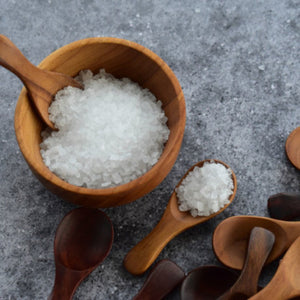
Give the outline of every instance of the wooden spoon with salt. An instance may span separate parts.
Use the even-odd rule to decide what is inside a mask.
[[[203,216],[194,217],[188,212],[181,212],[178,207],[178,202],[175,190],[174,190],[164,213],[161,219],[154,229],[141,241],[133,248],[129,252],[126,256],[123,263],[126,269],[131,273],[135,275],[139,275],[145,272],[155,260],[166,245],[176,236],[180,233],[189,228],[206,221],[216,216],[228,207],[235,197],[237,186],[236,176],[229,166],[223,162],[218,160],[211,160],[210,159],[199,162],[190,168],[177,185],[176,188],[180,185],[182,181],[188,174],[191,171],[197,166],[202,167],[205,162],[214,161],[212,162],[223,164],[226,168],[231,169],[234,188],[232,194],[229,199],[229,203],[222,207],[219,211],[208,216],[202,217]]]
[[[67,75],[63,74],[40,69],[30,63],[16,46],[5,36],[0,34],[0,65],[1,65],[15,74],[24,84],[30,97],[31,101],[41,118],[51,129],[56,130],[55,126],[49,119],[48,109],[57,92],[67,86],[71,86],[83,89],[83,85]]]

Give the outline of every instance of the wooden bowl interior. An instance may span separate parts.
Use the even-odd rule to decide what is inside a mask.
[[[124,40],[104,38],[100,41],[98,37],[92,39],[75,42],[60,49],[48,56],[40,65],[41,68],[64,73],[72,76],[76,76],[80,70],[89,69],[96,73],[103,68],[109,73],[113,74],[117,78],[127,77],[143,86],[141,87],[148,88],[163,104],[163,108],[168,119],[168,126],[170,130],[170,135],[165,147],[164,151],[158,163],[168,158],[178,143],[180,147],[184,129],[185,119],[185,108],[183,95],[179,84],[175,76],[166,64],[160,58],[150,51],[139,45]],[[15,129],[20,148],[29,165],[33,171],[47,187],[48,182],[55,179],[62,186],[64,182],[56,176],[44,165],[40,153],[41,133],[43,125],[31,106],[25,89],[23,89],[20,95],[16,110],[15,119]],[[170,170],[171,166],[166,167],[167,174]],[[78,187],[74,187],[75,190],[82,189]],[[177,156],[179,149],[175,150]]]

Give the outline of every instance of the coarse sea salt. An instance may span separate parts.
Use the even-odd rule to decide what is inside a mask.
[[[230,195],[232,195],[234,186],[232,176],[232,171],[222,164],[212,161],[208,162],[205,162],[202,167],[196,167],[190,172],[188,174],[176,190],[179,208],[180,211],[189,211],[193,217],[200,216],[208,216],[218,211],[227,204],[228,204]]]
[[[50,170],[62,179],[74,185],[90,188],[107,188],[123,184],[135,179],[147,172],[159,160],[169,135],[169,130],[166,124],[167,119],[161,106],[162,105],[148,89],[144,89],[127,78],[117,79],[103,70],[94,76],[90,70],[82,71],[76,79],[84,84],[84,90],[72,87],[68,87],[58,92],[49,109],[49,117],[59,130],[51,132],[47,130],[42,133],[41,154],[45,164]]]

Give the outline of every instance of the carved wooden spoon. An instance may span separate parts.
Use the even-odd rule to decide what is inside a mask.
[[[171,240],[180,233],[187,229],[210,219],[222,212],[233,200],[236,194],[237,184],[235,175],[232,170],[232,176],[234,187],[233,193],[229,199],[229,203],[215,213],[205,217],[192,217],[189,212],[182,212],[178,210],[177,198],[175,190],[172,194],[166,209],[161,219],[154,229],[141,241],[133,248],[128,253],[124,260],[124,265],[127,270],[134,275],[138,275],[143,273],[147,270],[170,240]],[[212,160],[205,160],[196,164],[190,168],[180,181],[177,186],[178,187],[189,172],[193,170],[195,166],[202,167],[204,163]],[[214,162],[223,164],[226,168],[230,167],[226,164],[217,160],[213,160]]]
[[[232,287],[226,292],[218,298],[218,300],[243,299],[247,299],[257,293],[258,289],[257,289],[259,277],[264,264],[274,244],[275,238],[274,234],[268,230],[260,227],[254,227],[251,232],[248,247],[247,254],[243,268],[241,273],[238,279]]]
[[[56,129],[53,123],[49,119],[48,108],[57,92],[67,86],[71,86],[83,89],[82,85],[71,77],[64,74],[49,71],[40,69],[29,62],[17,47],[6,37],[0,34],[0,65],[1,65],[15,74],[24,84],[27,90],[31,100],[42,120],[52,129]]]
[[[262,300],[266,299],[279,300],[295,299],[299,299],[300,293],[300,235],[295,242],[291,246],[281,261],[277,270],[274,276],[267,286],[254,296],[249,299],[253,300]]]
[[[51,300],[72,299],[76,289],[84,278],[85,278],[103,261],[110,251],[113,239],[113,228],[110,220],[104,212],[96,209],[82,207],[73,210],[63,218],[56,232],[54,247],[54,251],[56,268],[55,283],[51,294],[48,299]]]
[[[255,227],[262,227],[274,233],[275,237],[275,244],[266,262],[268,263],[274,260],[284,253],[288,248],[300,235],[300,222],[283,221],[264,217],[248,216],[235,216],[226,219],[219,224],[215,230],[213,236],[213,248],[216,256],[223,264],[231,268],[238,269],[242,269],[245,255],[247,250],[247,243],[250,232]]]
[[[246,299],[253,295],[257,292],[259,275],[265,261],[271,250],[274,243],[274,235],[269,231],[259,227],[255,227],[252,231],[249,239],[248,250],[243,269],[239,277],[236,273],[231,270],[222,267],[214,266],[202,266],[190,272],[182,283],[181,290],[181,300],[198,300],[233,299]]]
[[[162,299],[172,291],[177,285],[181,283],[185,276],[184,271],[173,262],[170,260],[165,259],[158,262],[153,268],[147,278],[143,286],[137,295],[132,300],[158,300]]]
[[[274,218],[282,220],[289,220],[300,217],[300,194],[282,193],[281,193],[270,196],[268,200],[268,207],[269,213],[272,218]]]
[[[296,129],[291,132],[286,141],[285,147],[286,153],[291,163],[298,169],[300,169],[300,127],[297,127]]]

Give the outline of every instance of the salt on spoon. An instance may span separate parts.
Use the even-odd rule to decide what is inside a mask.
[[[176,236],[180,233],[189,228],[206,221],[216,216],[228,207],[235,197],[237,186],[236,176],[226,163],[216,160],[204,160],[191,167],[180,181],[172,194],[165,211],[161,219],[154,229],[141,241],[133,248],[129,252],[126,256],[123,263],[126,269],[131,273],[135,275],[139,275],[145,272],[155,260],[166,245]],[[228,169],[230,169],[233,183],[233,189],[227,203],[217,211],[207,216],[201,216],[193,217],[188,211],[184,212],[179,210],[176,190],[191,171],[196,167],[202,167],[207,162],[212,162],[224,165]]]
[[[68,75],[63,74],[40,69],[29,62],[17,47],[5,36],[0,34],[0,65],[1,65],[15,74],[24,84],[28,92],[30,99],[44,123],[54,130],[56,130],[55,126],[49,119],[48,108],[57,92],[67,86],[71,86],[83,89],[81,84]]]

